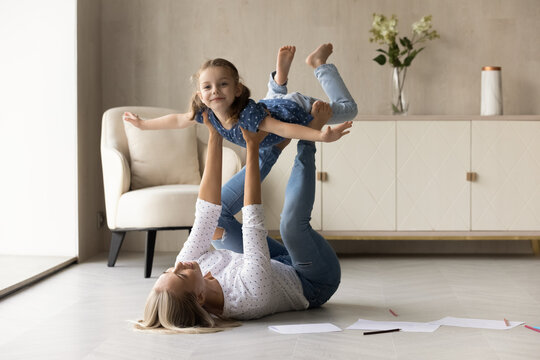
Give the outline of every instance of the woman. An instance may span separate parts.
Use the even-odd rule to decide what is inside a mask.
[[[190,333],[213,332],[238,324],[227,319],[244,320],[253,319],[278,312],[318,307],[325,303],[337,289],[340,281],[340,267],[336,254],[323,237],[313,230],[309,223],[315,192],[315,146],[313,142],[303,141],[298,142],[298,151],[286,192],[281,225],[281,233],[284,245],[272,239],[268,239],[264,225],[259,166],[259,144],[267,134],[261,131],[254,133],[242,130],[247,145],[242,234],[230,234],[223,246],[237,249],[241,243],[243,254],[226,249],[208,251],[221,211],[221,188],[222,138],[209,122],[206,113],[203,120],[210,132],[207,160],[196,207],[196,218],[189,237],[179,254],[174,267],[170,268],[159,277],[148,297],[143,318],[136,325],[136,329]],[[332,116],[330,110],[322,116]]]

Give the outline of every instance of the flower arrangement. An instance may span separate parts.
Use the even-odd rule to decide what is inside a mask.
[[[388,18],[381,14],[373,14],[373,22],[370,31],[372,36],[369,40],[388,47],[386,50],[381,48],[376,50],[380,54],[372,60],[383,66],[388,62],[393,68],[393,80],[395,89],[397,93],[392,103],[393,113],[406,114],[408,105],[403,96],[403,88],[406,76],[407,69],[412,63],[414,59],[425,47],[415,49],[415,46],[428,40],[432,40],[440,37],[436,30],[432,30],[431,15],[424,16],[418,21],[412,24],[412,37],[398,37],[397,25],[398,20],[395,14]]]

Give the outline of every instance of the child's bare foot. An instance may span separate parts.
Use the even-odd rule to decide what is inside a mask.
[[[295,54],[295,50],[296,50],[295,46],[284,46],[279,49],[277,58],[276,69],[276,74],[274,77],[274,79],[278,85],[283,85],[287,82],[289,70],[293,60]]]
[[[321,65],[326,63],[326,61],[333,51],[333,46],[330,42],[326,44],[322,44],[309,55],[308,56],[305,61],[310,67],[316,68]]]
[[[311,114],[314,118],[307,126],[317,130],[321,130],[322,128],[328,121],[332,116],[332,110],[330,104],[319,100],[318,100],[312,105]]]

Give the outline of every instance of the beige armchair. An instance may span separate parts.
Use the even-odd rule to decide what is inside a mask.
[[[186,129],[176,130],[152,130],[142,131],[123,121],[122,114],[127,111],[139,114],[140,118],[153,118],[176,112],[176,110],[150,107],[117,107],[104,112],[102,122],[101,149],[107,224],[112,233],[108,262],[109,268],[114,266],[127,231],[147,231],[144,276],[150,278],[157,231],[185,229],[190,230],[194,220],[195,207],[201,175],[204,169],[208,132],[204,125],[197,124]],[[237,146],[227,142],[223,150],[223,183],[241,169],[241,151]]]

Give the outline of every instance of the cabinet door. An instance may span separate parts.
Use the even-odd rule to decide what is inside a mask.
[[[540,123],[532,121],[472,121],[472,171],[477,172],[477,179],[472,186],[472,230],[540,230]]]
[[[381,230],[395,231],[395,121],[359,121],[354,123],[350,134],[334,143],[323,143],[322,148],[322,166],[328,177],[322,184],[322,208],[323,230],[328,231]]]
[[[283,151],[276,163],[262,184],[262,195],[265,214],[265,222],[266,228],[270,231],[279,231],[280,217],[283,206],[285,191],[292,169],[297,150],[297,140],[293,140]],[[316,230],[321,230],[321,189],[320,182],[317,180],[314,206],[312,213],[311,226]],[[315,158],[317,169],[321,169],[321,145],[316,143],[317,150]]]
[[[454,230],[470,230],[470,182],[466,181],[466,174],[470,168],[470,121],[403,121],[397,120],[397,230],[413,231]]]

